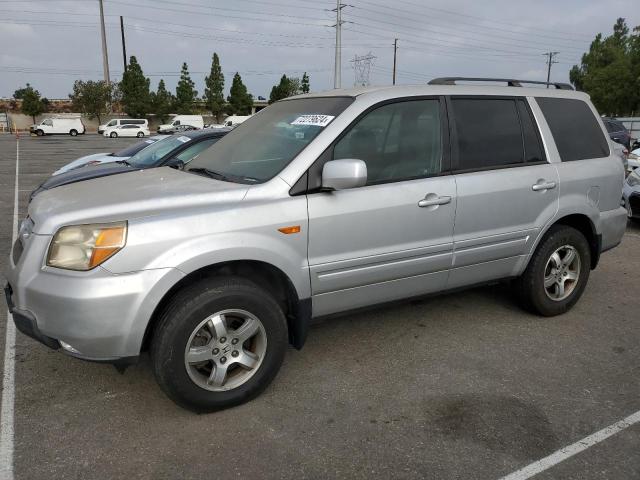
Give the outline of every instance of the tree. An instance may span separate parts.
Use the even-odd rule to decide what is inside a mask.
[[[289,78],[283,74],[278,85],[274,86],[271,91],[269,102],[270,103],[286,98],[290,96],[296,95],[300,93],[302,89],[302,84],[299,78]]]
[[[577,89],[589,93],[594,104],[600,113],[615,116],[629,114],[640,109],[640,30],[637,26],[631,35],[623,18],[618,18],[613,28],[613,34],[607,37],[598,33],[590,46],[589,52],[583,54],[580,66],[574,65],[570,72],[570,80]]]
[[[123,74],[122,79],[119,86],[122,98],[121,99],[124,110],[128,115],[138,118],[142,118],[148,113],[151,106],[150,84],[150,80],[144,76],[142,69],[135,56],[131,56],[128,67]]]
[[[246,87],[243,83],[241,77],[237,71],[234,76],[230,90],[230,94],[227,99],[229,104],[229,114],[245,115],[249,115],[251,112],[253,104],[253,96],[248,92]]]
[[[212,59],[211,71],[209,76],[205,77],[205,87],[204,99],[207,107],[216,118],[216,122],[220,123],[220,117],[224,110],[225,105],[224,96],[224,76],[220,64],[218,55],[214,52]]]
[[[158,84],[157,91],[151,94],[151,100],[152,110],[160,119],[163,123],[171,111],[175,100],[174,96],[167,90],[163,79],[161,79]]]
[[[186,61],[182,66],[180,78],[176,88],[176,94],[174,107],[177,114],[191,114],[194,108],[194,102],[196,101],[198,92],[195,89],[195,83],[191,80]]]
[[[85,114],[90,118],[97,117],[99,124],[101,121],[101,116],[108,112],[108,106],[112,100],[114,91],[114,87],[105,83],[104,81],[88,81],[76,80],[73,86],[73,93],[68,96],[72,101],[74,109]]]
[[[301,91],[303,94],[311,92],[310,91],[310,82],[308,74],[304,72],[301,83]]]
[[[21,112],[32,117],[33,123],[36,123],[36,116],[44,112],[45,106],[38,91],[33,88],[28,82],[24,88],[16,90],[14,94],[14,99],[22,99]]]

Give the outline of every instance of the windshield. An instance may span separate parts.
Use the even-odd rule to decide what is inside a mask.
[[[128,162],[135,167],[142,167],[142,168],[155,166],[168,154],[185,143],[190,141],[190,138],[182,135],[172,135],[156,142],[141,150],[129,159]]]
[[[189,169],[204,169],[215,172],[225,177],[237,179],[246,179],[247,183],[259,183],[269,180],[278,173],[294,159],[330,122],[353,102],[352,97],[319,97],[288,100],[274,103],[238,126],[218,142],[215,147],[203,152],[189,164]]]
[[[113,156],[116,157],[130,157],[141,151],[143,149],[157,141],[157,139],[150,138],[143,141],[134,144],[121,150],[114,153]]]

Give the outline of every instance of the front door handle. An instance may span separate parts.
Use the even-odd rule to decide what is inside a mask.
[[[548,182],[543,179],[540,179],[536,184],[532,185],[532,190],[535,191],[541,191],[553,189],[556,187],[556,182],[550,181],[552,182]]]
[[[447,204],[451,202],[451,196],[438,196],[435,194],[428,194],[426,197],[418,202],[418,206],[422,208],[426,207],[443,205]]]

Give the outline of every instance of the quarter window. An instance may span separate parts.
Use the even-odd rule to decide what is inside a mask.
[[[439,100],[425,100],[405,101],[382,106],[370,112],[355,124],[344,137],[336,143],[333,153],[333,159],[353,158],[363,160],[367,166],[367,184],[373,184],[427,177],[441,173],[442,151],[440,109]]]
[[[606,138],[592,111],[584,101],[576,99],[538,97],[536,100],[542,111],[549,126],[562,161],[570,161],[605,157],[609,155],[609,146]]]
[[[451,101],[453,113],[453,121],[455,132],[452,141],[452,153],[454,164],[460,170],[484,169],[494,167],[499,167],[522,163],[524,159],[523,137],[515,99],[475,98],[454,98]]]

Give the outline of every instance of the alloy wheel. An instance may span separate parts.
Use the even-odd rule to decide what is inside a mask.
[[[556,301],[561,301],[570,296],[575,289],[579,280],[581,268],[581,263],[580,256],[576,248],[570,245],[564,245],[554,251],[547,262],[544,274],[544,288],[549,299]]]
[[[267,339],[263,324],[256,316],[244,310],[230,309],[215,313],[199,323],[190,336],[185,349],[184,362],[188,375],[195,384],[204,389],[211,391],[227,391],[241,386],[253,376],[260,366],[266,353]]]

